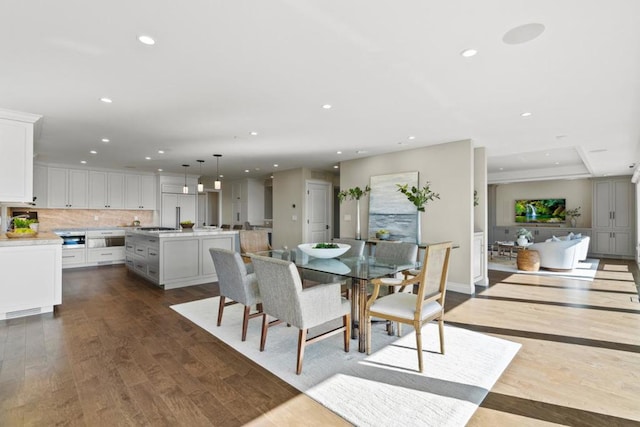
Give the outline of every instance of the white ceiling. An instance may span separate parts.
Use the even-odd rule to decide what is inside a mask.
[[[634,162],[640,161],[640,1],[636,0],[460,0],[456,1],[308,0],[208,0],[70,1],[0,0],[0,108],[44,115],[36,147],[37,161],[102,167],[183,173],[182,164],[191,164],[190,173],[199,173],[197,159],[204,159],[203,174],[215,175],[214,153],[221,153],[220,168],[226,179],[241,176],[263,177],[275,169],[303,167],[329,170],[343,160],[465,139],[487,149],[490,182],[548,178],[632,174]],[[501,39],[508,30],[527,23],[543,23],[545,32],[526,44],[506,44]],[[141,33],[155,37],[156,45],[147,47],[136,40]],[[476,56],[466,59],[459,54],[468,47],[479,50]],[[113,99],[111,105],[98,101],[101,96]]]

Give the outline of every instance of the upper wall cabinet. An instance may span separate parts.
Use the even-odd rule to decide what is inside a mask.
[[[124,208],[125,177],[124,173],[117,173],[94,171],[89,171],[89,207],[97,209],[120,209]]]
[[[34,125],[42,116],[0,109],[0,202],[32,202],[33,192],[33,157]]]
[[[88,208],[88,170],[82,170],[50,167],[48,170],[48,183],[47,188],[48,206],[51,208]]]
[[[125,177],[125,209],[156,210],[156,189],[155,176],[149,175],[133,175],[127,174]]]
[[[48,177],[48,169],[46,166],[38,165],[33,165],[33,201],[34,207],[39,207],[44,208],[48,207],[47,187]]]
[[[629,178],[621,179],[601,180],[594,182],[594,228],[628,228],[632,227],[633,209],[632,211],[633,189]]]

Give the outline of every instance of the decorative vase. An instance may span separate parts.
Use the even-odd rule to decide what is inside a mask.
[[[525,246],[528,244],[528,240],[526,237],[522,236],[521,236],[517,238],[517,242],[518,246]]]
[[[572,228],[576,228],[577,224],[577,222],[575,218],[576,217],[571,217],[570,220],[570,224]]]
[[[358,240],[361,240],[360,216],[360,201],[358,198],[356,201],[356,234],[355,238]]]
[[[377,232],[376,234],[376,238],[380,240],[388,240],[390,236],[390,234],[388,233],[383,233]]]
[[[420,211],[418,211],[417,219],[416,242],[419,246],[421,242],[421,220],[422,216]]]

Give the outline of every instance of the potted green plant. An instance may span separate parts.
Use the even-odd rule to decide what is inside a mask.
[[[376,238],[380,240],[388,240],[390,236],[390,232],[388,230],[384,229],[379,229],[376,233]]]
[[[361,240],[360,219],[360,199],[367,195],[371,190],[368,184],[363,190],[359,186],[342,191],[338,192],[338,198],[341,203],[347,199],[356,201],[356,239]]]
[[[575,228],[577,224],[576,219],[576,218],[581,216],[580,210],[581,208],[580,206],[578,207],[573,209],[569,209],[565,211],[565,217],[568,217],[571,225],[571,227]]]
[[[428,203],[436,199],[440,199],[440,195],[431,190],[430,186],[430,182],[427,181],[425,185],[421,188],[413,186],[410,189],[407,184],[402,185],[397,183],[398,190],[408,198],[408,200],[416,206],[418,212],[425,212],[425,208]],[[421,240],[421,219],[418,215],[417,224],[417,243],[420,244]]]
[[[12,222],[14,228],[9,232],[7,232],[7,236],[12,237],[33,237],[38,233],[29,226],[35,222],[31,219],[18,218],[14,218]]]
[[[528,230],[524,228],[520,228],[516,233],[516,241],[519,246],[527,246],[533,239],[532,233]]]

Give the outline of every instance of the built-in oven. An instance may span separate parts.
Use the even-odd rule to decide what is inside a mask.
[[[62,249],[69,249],[86,248],[86,231],[55,231],[55,233],[63,239]]]
[[[125,247],[125,230],[97,230],[95,231],[87,231],[87,247],[91,249],[92,248]]]

